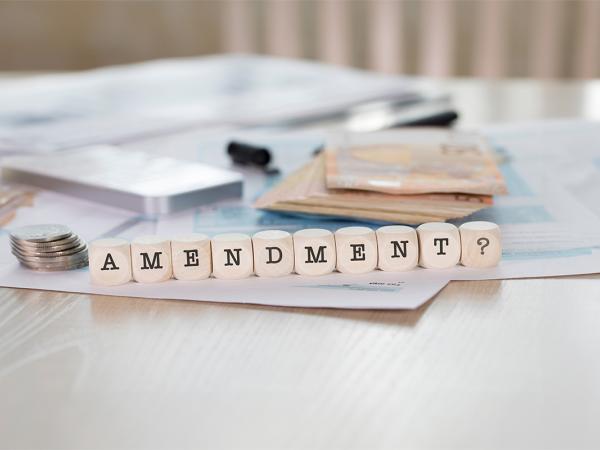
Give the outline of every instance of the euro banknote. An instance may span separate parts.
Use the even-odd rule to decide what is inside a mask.
[[[372,133],[345,133],[334,135],[328,140],[325,151],[326,159],[326,183],[328,188],[362,190],[393,194],[456,193],[484,195],[506,194],[506,186],[497,165],[495,155],[487,141],[477,133],[439,129],[427,129],[415,128]]]
[[[302,213],[396,223],[417,224],[429,221],[443,221],[466,216],[492,205],[493,201],[492,196],[455,193],[437,193],[410,195],[399,195],[368,191],[328,188],[325,182],[325,155],[320,155],[308,164],[290,175],[279,184],[256,201],[255,206],[260,209],[285,212]]]

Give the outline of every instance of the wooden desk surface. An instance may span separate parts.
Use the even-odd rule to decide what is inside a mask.
[[[94,449],[117,448],[480,448],[600,448],[600,284],[598,275],[565,278],[451,283],[438,296],[416,311],[387,312],[291,309],[108,297],[0,288],[0,448],[53,448]],[[467,125],[499,120],[576,115],[597,118],[597,83],[484,82],[475,80],[454,80],[443,84],[456,94]]]

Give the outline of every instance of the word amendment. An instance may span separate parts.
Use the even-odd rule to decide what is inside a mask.
[[[89,245],[89,264],[92,281],[100,285],[119,285],[133,280],[143,283],[161,282],[173,278],[191,281],[209,278],[234,279],[246,278],[254,274],[261,277],[275,277],[295,273],[308,276],[324,275],[337,270],[342,273],[359,274],[379,269],[385,271],[406,271],[419,266],[430,269],[445,269],[460,263],[466,267],[485,268],[497,265],[501,257],[501,241],[499,226],[490,222],[468,222],[459,227],[443,222],[424,223],[416,229],[400,225],[383,226],[375,230],[360,226],[340,228],[333,233],[324,229],[303,229],[292,234],[279,230],[260,231],[252,236],[238,233],[219,234],[211,238],[203,234],[190,234],[169,240],[158,236],[141,236],[131,242],[116,238],[98,239]]]

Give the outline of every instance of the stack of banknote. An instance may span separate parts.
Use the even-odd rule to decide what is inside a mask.
[[[342,134],[329,139],[324,151],[309,163],[283,180],[280,184],[257,200],[255,206],[260,209],[361,219],[396,223],[417,224],[429,221],[440,221],[464,217],[493,204],[493,195],[506,194],[506,186],[498,168],[495,155],[485,139],[478,134],[446,130],[417,129],[358,134]]]
[[[34,192],[32,189],[24,187],[8,185],[0,185],[0,226],[3,226],[9,223],[14,217],[18,208],[25,206],[32,206],[34,197]]]

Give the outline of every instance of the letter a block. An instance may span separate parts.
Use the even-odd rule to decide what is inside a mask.
[[[442,222],[433,222],[420,225],[417,229],[420,251],[419,265],[425,268],[436,269],[448,268],[456,265],[460,261],[461,250],[460,235],[457,227],[451,224]]]
[[[133,277],[135,281],[142,283],[148,283],[166,281],[172,277],[171,245],[169,240],[158,236],[149,235],[139,237],[133,240],[131,244],[132,263]]]
[[[358,226],[340,228],[335,233],[335,238],[337,257],[337,270],[343,273],[358,274],[373,271],[377,265],[377,239],[374,231],[370,228]]]
[[[499,226],[495,223],[482,221],[466,222],[459,227],[462,246],[462,252],[461,263],[465,266],[479,268],[487,268],[496,266],[501,258],[502,250],[500,230]]]
[[[412,227],[399,225],[381,226],[376,232],[377,237],[379,261],[378,264],[379,268],[384,271],[404,271],[412,269],[417,265],[419,258],[419,245],[416,231]]]
[[[129,242],[123,239],[114,238],[98,239],[92,242],[89,247],[89,266],[92,283],[100,285],[110,286],[122,284],[129,282],[132,276],[131,259],[131,251]]]
[[[257,232],[252,238],[254,257],[254,270],[257,275],[263,277],[276,277],[290,274],[294,269],[294,260],[293,241],[292,236],[288,232],[277,230],[268,230]]]
[[[245,234],[233,233],[215,235],[212,239],[212,250],[213,274],[216,278],[229,279],[239,279],[249,277],[253,272],[253,251],[251,237]]]
[[[322,275],[330,273],[336,268],[336,248],[334,235],[330,231],[323,229],[303,229],[294,233],[293,238],[294,246],[295,268],[296,273],[303,275]]]
[[[203,234],[193,233],[188,235],[179,236],[171,240],[171,245],[173,269],[173,276],[179,280],[186,280],[190,281],[206,279],[211,275],[212,267],[211,246],[209,237]]]

